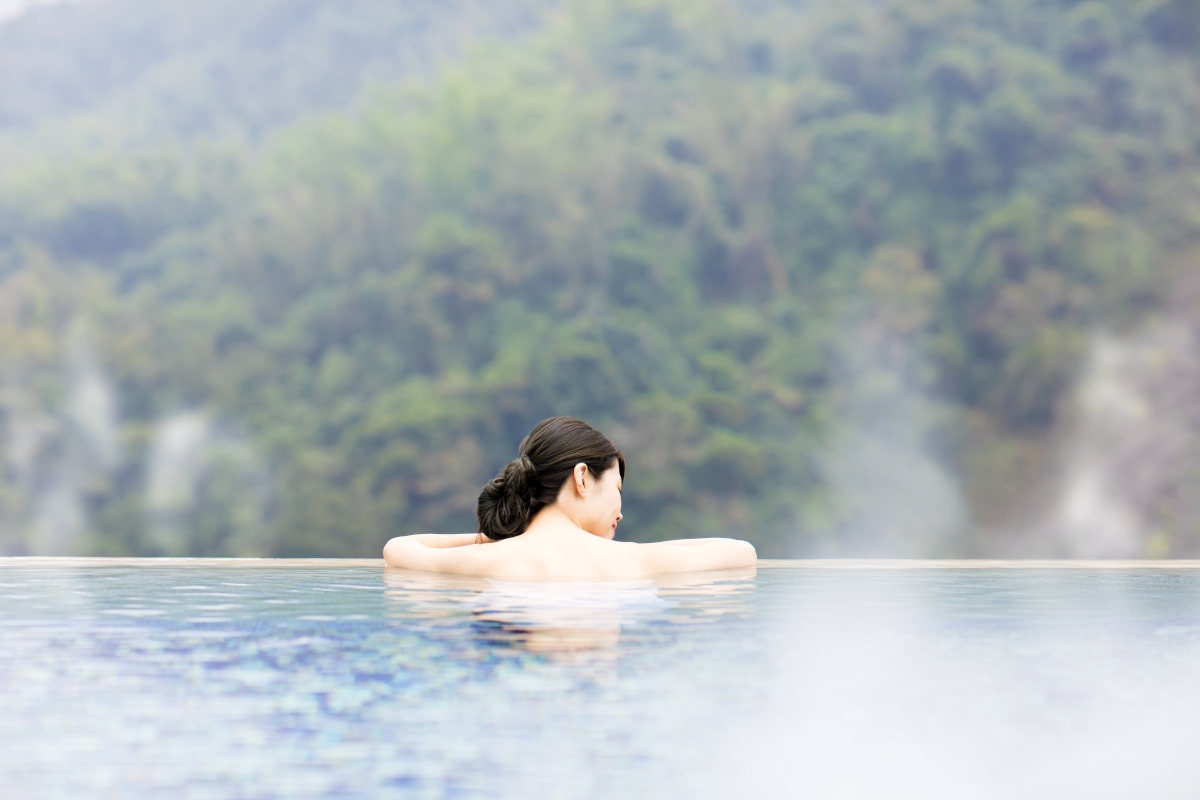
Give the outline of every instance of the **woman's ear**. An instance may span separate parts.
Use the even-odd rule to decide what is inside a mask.
[[[573,477],[577,494],[584,495],[588,488],[587,480],[588,472],[587,465],[581,462],[575,465],[573,469]]]

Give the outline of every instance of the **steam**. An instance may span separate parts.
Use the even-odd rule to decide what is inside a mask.
[[[1187,479],[1200,457],[1193,418],[1200,398],[1200,366],[1193,329],[1178,321],[1165,320],[1124,338],[1100,333],[1093,338],[1088,365],[1077,391],[1075,432],[1066,452],[1065,480],[1051,528],[1068,556],[1086,558],[1164,557],[1171,554],[1173,532],[1177,549],[1187,549],[1179,535],[1199,518]]]
[[[187,412],[170,417],[158,426],[151,450],[148,473],[148,506],[155,514],[168,516],[182,512],[192,507],[196,501],[196,484],[205,466],[203,450],[210,437],[210,425],[208,417],[200,412]]]
[[[1017,557],[1113,558],[1176,557],[1200,552],[1200,495],[1194,488],[1200,457],[1200,344],[1195,326],[1182,314],[1172,314],[1122,336],[1099,331],[1091,338],[1087,358],[1063,426],[1068,432],[1052,474],[1040,476],[1050,484],[1052,500],[1039,515],[1040,521],[992,538],[991,547]],[[929,441],[941,422],[939,404],[923,389],[919,377],[929,369],[916,344],[850,328],[843,340],[841,390],[843,394],[841,431],[822,461],[825,478],[836,499],[840,522],[833,550],[818,555],[941,557],[951,555],[971,521],[956,477],[944,466]]]
[[[117,489],[127,475],[131,455],[135,463],[145,457],[145,531],[138,549],[165,555],[263,555],[268,548],[267,523],[273,497],[268,471],[248,439],[231,428],[219,426],[204,412],[192,411],[171,415],[155,426],[149,452],[128,454],[123,447],[119,407],[114,387],[82,323],[76,323],[65,337],[65,360],[58,366],[12,362],[0,388],[0,461],[5,478],[0,487],[0,555],[82,555],[88,552],[94,509],[121,496]]]
[[[232,431],[219,429],[205,412],[191,411],[169,416],[157,426],[147,465],[147,507],[152,546],[163,554],[181,556],[219,555],[264,556],[269,546],[266,532],[271,498],[270,481],[264,464],[246,438]]]
[[[877,421],[856,420],[841,433],[836,447],[827,457],[825,464],[827,478],[841,506],[848,510],[848,518],[840,532],[840,553],[851,556],[932,557],[944,554],[947,544],[965,526],[966,510],[956,479],[935,459],[923,436],[927,429],[920,419],[900,413]]]
[[[68,361],[65,366],[65,395],[59,407],[43,409],[28,386],[36,383],[37,371],[28,365],[15,365],[3,389],[4,424],[0,430],[7,478],[0,519],[5,532],[0,539],[0,550],[6,553],[27,553],[35,555],[74,555],[80,553],[87,530],[87,493],[104,489],[105,483],[121,459],[118,417],[114,392],[82,324],[76,324],[67,338]]]
[[[925,376],[933,374],[917,335],[936,289],[917,254],[900,247],[884,247],[874,256],[863,278],[866,297],[871,297],[865,319],[844,324],[840,344],[841,427],[830,450],[821,459],[825,481],[834,498],[834,515],[839,519],[834,550],[816,555],[912,557],[942,557],[966,528],[969,514],[956,477],[947,469],[930,443],[942,411],[927,389]]]
[[[82,0],[0,0],[0,25],[20,17],[32,9],[41,6],[57,5],[61,4],[82,2]]]
[[[59,426],[55,418],[36,409],[17,379],[10,377],[3,389],[3,451],[5,480],[0,508],[0,551],[7,555],[28,553],[30,549],[28,541],[37,510],[44,506],[38,499],[47,482],[46,473],[52,469],[53,445],[58,438]],[[51,519],[42,524],[54,524]]]
[[[90,342],[83,333],[76,333],[71,339],[69,350],[70,389],[66,406],[66,417],[76,428],[75,441],[86,450],[84,457],[106,472],[117,466],[121,458],[116,396]]]
[[[1027,603],[1007,625],[953,623],[939,619],[933,594],[921,599],[896,591],[897,580],[875,575],[852,586],[819,588],[799,600],[800,610],[774,634],[766,684],[773,688],[756,711],[715,723],[700,745],[703,770],[686,793],[697,797],[956,798],[1170,798],[1191,797],[1200,772],[1188,749],[1200,731],[1200,691],[1188,667],[1200,653],[1196,626],[1163,626],[1155,630],[1114,630],[1114,624],[1062,608],[1063,598],[1030,590],[1009,598],[1008,603]],[[1134,606],[1134,596],[1115,599]]]

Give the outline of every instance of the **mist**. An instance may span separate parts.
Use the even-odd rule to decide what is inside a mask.
[[[1196,735],[1200,690],[1185,663],[1196,656],[1195,626],[1166,624],[1147,631],[1133,621],[1149,600],[1110,582],[1105,592],[1085,591],[1096,575],[1004,573],[973,583],[969,572],[907,578],[905,570],[814,574],[790,618],[776,627],[767,672],[773,689],[756,710],[713,725],[695,744],[706,767],[689,790],[703,797],[726,797],[737,791],[768,798],[805,794],[827,798],[876,796],[894,798],[1068,798],[1187,797],[1199,774],[1186,744]],[[977,614],[964,613],[961,590],[971,585]]]

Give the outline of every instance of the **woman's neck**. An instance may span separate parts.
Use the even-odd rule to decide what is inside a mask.
[[[531,522],[524,535],[554,535],[564,532],[572,532],[583,531],[578,522],[569,511],[556,503],[539,511]]]

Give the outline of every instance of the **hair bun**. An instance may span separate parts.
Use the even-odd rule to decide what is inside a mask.
[[[536,469],[526,454],[522,454],[519,458],[512,461],[504,468],[502,475],[503,489],[506,494],[510,494],[525,498],[531,497],[536,479]]]
[[[516,461],[520,466],[523,473],[527,480],[532,481],[537,478],[537,471],[535,466],[527,454],[522,453]]]
[[[508,463],[495,478],[485,486],[480,496],[477,512],[480,524],[480,532],[494,540],[519,535],[528,526],[532,513],[532,502],[537,486],[537,469],[527,455],[522,453],[518,458]]]

